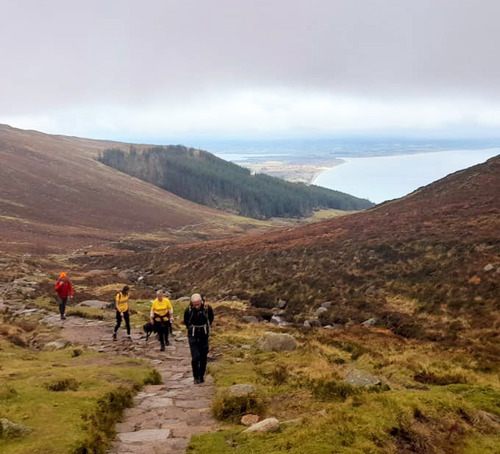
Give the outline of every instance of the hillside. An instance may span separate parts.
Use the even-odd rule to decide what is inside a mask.
[[[312,185],[308,186],[301,183],[293,183],[263,174],[253,174],[247,169],[219,158],[205,151],[179,146],[149,148],[142,152],[134,148],[127,151],[115,148],[106,150],[98,159],[103,163],[130,175],[154,184],[181,197],[207,206],[258,219],[268,219],[272,217],[301,217],[313,215],[313,211],[321,209],[360,210],[374,206],[368,201],[339,192]]]
[[[146,255],[134,258],[134,263],[161,270],[161,278],[183,289],[198,288],[213,296],[234,295],[252,295],[251,301],[258,306],[273,307],[279,298],[287,300],[287,318],[299,320],[314,311],[322,302],[332,301],[332,308],[328,314],[334,323],[358,323],[374,315],[384,325],[405,336],[455,340],[463,334],[479,351],[498,341],[500,299],[498,272],[500,265],[500,203],[497,195],[500,185],[500,156],[483,164],[458,172],[398,200],[386,203],[364,212],[286,231],[225,241],[183,246],[170,249],[168,259]],[[196,259],[197,265],[194,269],[189,264]]]
[[[217,226],[199,228],[206,236],[212,230],[215,236],[222,236],[238,224],[245,224],[245,219],[238,219],[183,199],[152,185],[119,172],[98,162],[96,158],[99,152],[107,148],[130,145],[113,142],[44,134],[39,132],[16,129],[5,125],[0,125],[0,235],[2,239],[2,250],[27,252],[62,251],[79,247],[109,243],[134,235],[140,235],[143,242],[148,239],[148,235],[158,231],[167,232],[166,237],[177,230],[189,228],[194,225],[217,224]]]

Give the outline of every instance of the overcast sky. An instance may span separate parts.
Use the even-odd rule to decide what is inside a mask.
[[[500,137],[500,59],[497,52],[500,41],[500,0],[41,0],[0,0],[0,123],[49,132],[100,138],[151,140],[203,135],[211,137],[334,136],[346,134],[484,135]]]

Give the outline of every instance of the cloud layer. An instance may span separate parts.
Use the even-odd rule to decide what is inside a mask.
[[[81,135],[135,133],[152,137],[167,133],[258,134],[300,132],[304,134],[367,131],[430,130],[457,128],[481,131],[500,126],[500,64],[495,47],[499,41],[500,2],[493,0],[422,0],[415,2],[396,0],[182,0],[120,0],[69,2],[65,1],[1,0],[0,28],[2,72],[0,88],[0,121],[20,126]]]

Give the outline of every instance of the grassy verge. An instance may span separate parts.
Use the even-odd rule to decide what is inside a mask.
[[[32,430],[25,437],[10,439],[0,439],[0,451],[4,454],[47,453],[81,453],[86,452],[103,453],[112,437],[114,424],[120,416],[124,408],[129,405],[133,394],[147,381],[151,379],[151,368],[143,361],[127,358],[120,358],[85,351],[75,357],[72,348],[51,352],[37,352],[17,347],[6,341],[0,341],[0,418],[6,418],[13,422],[24,424]]]
[[[498,369],[485,372],[479,362],[458,350],[446,349],[429,342],[404,340],[385,330],[354,328],[342,331],[313,330],[309,331],[287,330],[299,340],[299,348],[291,352],[261,352],[256,339],[267,330],[280,330],[269,325],[248,325],[238,322],[241,310],[219,312],[218,323],[212,338],[212,351],[220,358],[209,366],[219,393],[232,384],[249,383],[256,385],[259,395],[266,403],[266,409],[260,417],[273,416],[282,422],[280,432],[261,435],[243,435],[244,427],[234,423],[234,418],[224,422],[222,431],[194,437],[188,452],[203,453],[307,452],[316,453],[388,453],[392,452],[439,453],[500,453],[500,388]],[[344,375],[353,368],[381,377],[384,385],[370,388],[355,388],[343,382]]]

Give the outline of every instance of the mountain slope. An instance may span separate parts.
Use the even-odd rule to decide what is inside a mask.
[[[153,147],[141,152],[133,148],[129,151],[118,149],[108,149],[98,158],[101,162],[128,174],[154,184],[189,200],[211,207],[259,219],[268,219],[272,217],[302,217],[312,215],[314,210],[331,208],[348,211],[364,209],[373,206],[369,201],[317,186],[290,182],[262,174],[253,174],[247,169],[219,158],[206,151],[178,146]]]
[[[96,160],[98,152],[110,147],[124,146],[120,143],[44,134],[39,132],[21,130],[0,124],[0,234],[3,238],[2,249],[26,251],[50,249],[62,249],[107,240],[114,240],[126,234],[151,232],[163,228],[175,228],[224,218],[223,214],[190,202],[145,182],[132,178],[102,164]]]
[[[349,320],[358,323],[369,317],[379,316],[385,325],[404,335],[453,338],[451,329],[473,334],[477,328],[493,333],[499,323],[500,215],[500,156],[485,163],[451,175],[404,198],[381,205],[367,211],[287,231],[237,239],[229,242],[215,242],[175,248],[169,251],[168,264],[160,257],[143,256],[143,263],[165,271],[169,278],[181,282],[186,289],[197,288],[212,294],[252,293],[254,304],[273,306],[278,298],[288,300],[288,315],[310,313],[324,301],[333,301],[332,321],[345,322]],[[194,269],[188,265],[196,257],[198,266]],[[470,341],[480,344],[479,338]]]

